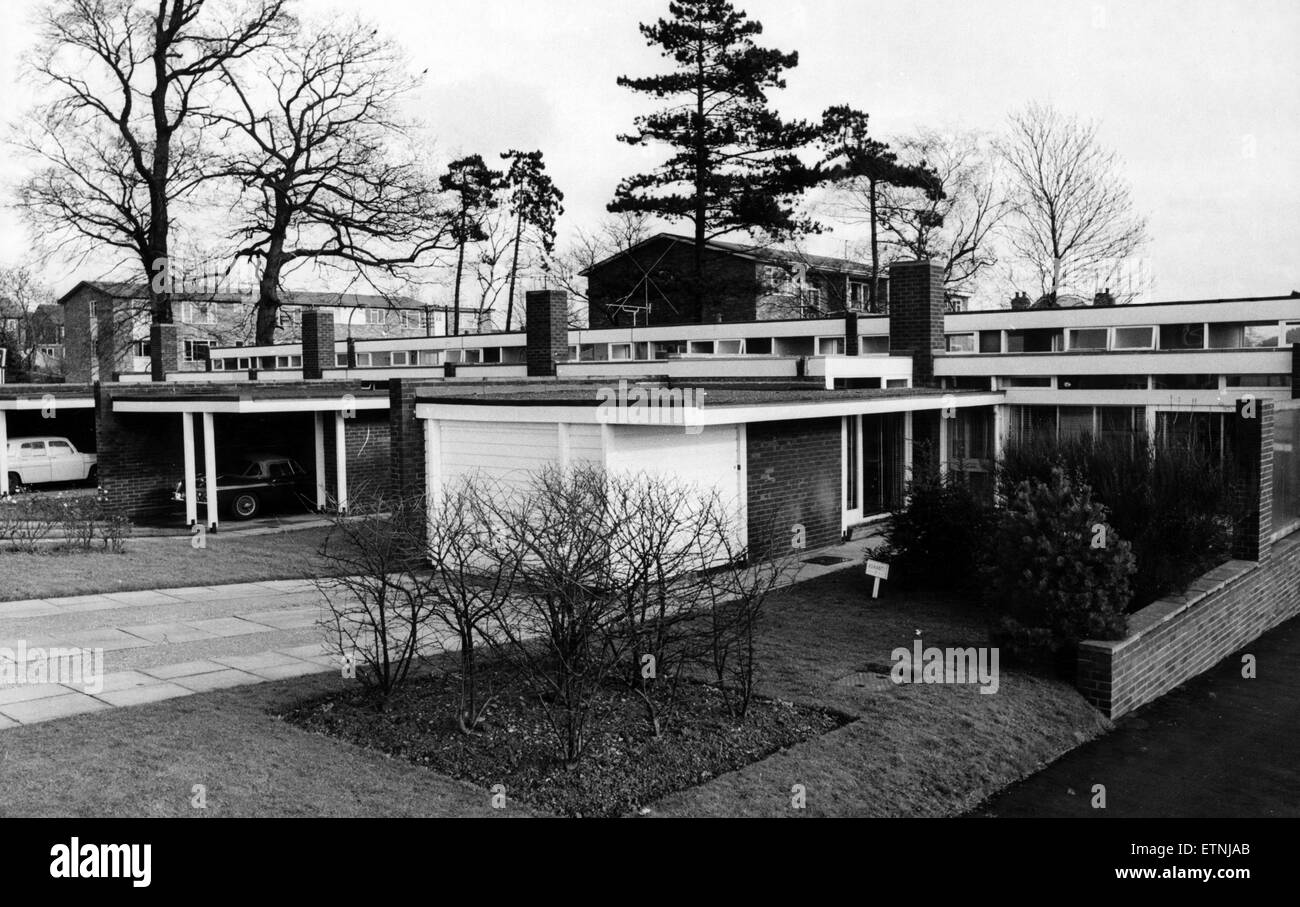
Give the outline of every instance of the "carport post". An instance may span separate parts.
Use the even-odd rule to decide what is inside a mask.
[[[0,409],[0,497],[6,496],[10,493],[9,480],[7,418],[7,414],[5,410]]]
[[[335,413],[337,509],[339,513],[345,513],[348,505],[346,465],[346,446],[345,417],[341,410]]]
[[[325,414],[318,410],[314,413],[315,433],[315,466],[316,488],[316,512],[325,512],[327,500],[325,437]]]
[[[184,465],[184,490],[187,526],[194,527],[197,523],[196,476],[196,464],[193,413],[188,411],[181,412],[182,422]]]
[[[215,532],[218,528],[218,505],[215,442],[214,425],[214,414],[210,412],[203,412],[202,417],[202,422],[204,441],[204,465],[207,494],[207,522],[209,530]]]

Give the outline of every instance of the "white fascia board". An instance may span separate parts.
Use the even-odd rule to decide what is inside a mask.
[[[1190,323],[1226,323],[1263,321],[1300,320],[1300,298],[1281,298],[1215,302],[1193,302],[1151,305],[1125,305],[1105,307],[1084,306],[1058,309],[1016,310],[1005,309],[975,312],[945,314],[945,333],[960,333],[979,330],[1015,330],[1047,328],[1130,326]]]
[[[861,414],[872,414],[990,406],[1005,403],[1003,392],[974,393],[964,392],[959,394],[935,394],[927,396],[844,399],[828,401],[719,406],[709,406],[706,395],[704,406],[691,410],[690,423],[698,425],[718,425],[790,420],[805,420]],[[570,405],[503,405],[449,404],[426,402],[416,404],[416,418],[424,419],[477,422],[570,423],[599,424],[606,421],[598,416],[598,406],[594,404]],[[663,423],[665,427],[680,426],[681,422]],[[617,421],[611,424],[655,424]]]
[[[1062,352],[1022,354],[947,354],[935,357],[934,367],[936,376],[1000,376],[1086,374],[1090,375],[1179,373],[1186,374],[1291,373],[1291,350],[1264,349],[1258,350],[1153,351],[1078,353]]]
[[[231,414],[244,414],[298,412],[340,412],[344,410],[386,410],[390,407],[388,398],[370,397],[356,397],[347,400],[344,393],[336,397],[312,399],[294,398],[263,400],[114,400],[112,406],[114,412],[135,413],[160,413],[205,412]]]
[[[1089,390],[1065,391],[1048,389],[1006,388],[1004,404],[1011,405],[1083,406],[1151,406],[1161,409],[1186,409],[1191,408],[1217,411],[1233,409],[1237,398],[1248,395],[1258,399],[1270,398],[1272,391],[1268,389],[1229,389],[1221,393],[1213,390],[1191,391],[1145,390]],[[1283,390],[1280,396],[1289,396],[1289,391]]]
[[[13,411],[28,411],[45,409],[49,404],[44,395],[35,397],[25,397],[13,399],[0,399],[0,410]],[[90,409],[95,407],[94,398],[90,396],[76,396],[62,397],[56,394],[50,394],[55,411],[59,409]]]

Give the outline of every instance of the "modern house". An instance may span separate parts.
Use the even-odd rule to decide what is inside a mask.
[[[149,296],[145,284],[137,282],[82,281],[59,299],[65,331],[65,377],[71,381],[111,380],[112,375],[148,373],[150,356]],[[328,312],[346,338],[420,337],[445,332],[445,313],[442,306],[426,306],[411,298],[343,293],[285,291],[279,315],[278,336],[286,340],[298,340],[303,311],[316,310]],[[173,316],[180,345],[180,370],[205,371],[209,350],[215,346],[244,346],[254,341],[256,293],[174,293]],[[283,361],[286,367],[298,364],[290,357]]]

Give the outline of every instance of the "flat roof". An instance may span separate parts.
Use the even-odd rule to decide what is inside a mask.
[[[56,408],[87,409],[95,406],[93,384],[0,384],[0,410],[12,411],[17,410],[41,410],[53,403]]]
[[[244,382],[219,384],[149,383],[115,385],[109,392],[114,412],[158,412],[163,413],[196,412],[230,413],[321,412],[388,409],[389,404],[388,388],[376,386],[379,382],[347,381],[294,381],[269,383]]]

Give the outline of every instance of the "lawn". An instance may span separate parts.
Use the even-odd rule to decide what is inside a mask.
[[[125,552],[44,550],[37,553],[24,553],[0,549],[0,601],[53,597],[146,589],[195,586],[307,577],[323,574],[325,566],[315,554],[328,530],[327,526],[268,534],[241,536],[207,535],[204,548],[195,548],[187,536],[127,540]]]
[[[978,618],[952,605],[919,597],[887,596],[871,603],[858,571],[848,569],[781,591],[773,597],[761,640],[764,696],[851,715],[851,723],[647,804],[653,816],[957,816],[1110,726],[1068,683],[1002,668],[999,690],[986,696],[975,686],[865,684],[843,681],[871,665],[888,664],[893,648],[910,646],[919,629],[925,646],[983,645],[985,635]],[[410,760],[322,734],[309,733],[271,716],[346,687],[333,676],[298,679],[208,694],[0,732],[6,756],[0,763],[0,784],[6,792],[5,815],[192,815],[188,794],[193,784],[207,784],[210,815],[485,815],[491,790],[459,781]],[[806,791],[806,809],[791,808],[794,784]],[[507,790],[509,815],[531,811]]]

